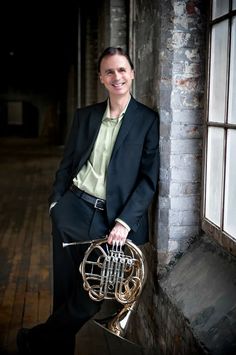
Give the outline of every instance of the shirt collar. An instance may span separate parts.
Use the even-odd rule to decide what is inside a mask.
[[[130,100],[128,102],[124,109],[121,113],[119,117],[117,118],[111,118],[110,109],[110,103],[108,98],[107,103],[107,105],[106,110],[103,117],[103,121],[108,119],[118,121],[116,122],[120,122],[120,121],[123,117],[129,104]]]

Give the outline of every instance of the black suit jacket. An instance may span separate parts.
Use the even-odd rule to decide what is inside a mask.
[[[120,218],[130,226],[131,230],[128,237],[133,240],[136,244],[141,244],[148,241],[148,208],[155,192],[158,178],[159,155],[158,154],[159,132],[159,121],[157,113],[137,101],[132,97],[126,110],[118,136],[114,146],[107,173],[106,202],[106,211],[109,224],[112,227],[116,218]],[[59,200],[68,189],[71,184],[73,179],[89,157],[93,148],[102,121],[103,115],[106,109],[107,101],[83,108],[77,109],[68,141],[65,147],[64,155],[56,175],[52,193],[49,199],[49,203]]]

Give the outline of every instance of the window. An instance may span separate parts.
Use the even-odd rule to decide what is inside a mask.
[[[231,252],[236,255],[236,0],[212,0],[209,32],[208,91],[207,98],[205,146],[204,187],[202,229],[209,234],[209,233]]]

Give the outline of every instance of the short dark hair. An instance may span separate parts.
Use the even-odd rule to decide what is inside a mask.
[[[132,70],[134,69],[134,66],[130,58],[129,54],[120,47],[109,47],[105,49],[100,56],[98,62],[98,73],[100,72],[100,68],[103,57],[104,58],[108,56],[111,56],[116,54],[124,56],[128,61],[130,65]]]

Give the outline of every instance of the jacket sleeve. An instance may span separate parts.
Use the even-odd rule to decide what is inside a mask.
[[[141,160],[139,174],[137,181],[138,181],[135,187],[121,212],[117,218],[121,219],[127,224],[128,224],[133,231],[137,231],[139,224],[140,220],[147,210],[151,202],[157,187],[159,168],[159,120],[157,116],[146,135]]]
[[[75,153],[77,137],[78,129],[78,115],[76,112],[73,122],[70,133],[65,146],[63,157],[61,161],[54,180],[52,192],[49,198],[49,206],[53,202],[59,201],[59,200],[63,195],[68,188],[71,180],[73,169],[74,153]]]

